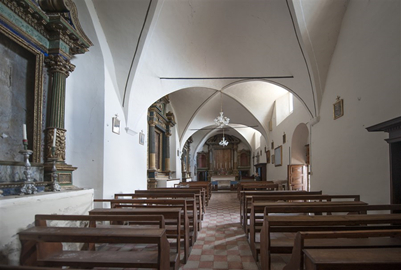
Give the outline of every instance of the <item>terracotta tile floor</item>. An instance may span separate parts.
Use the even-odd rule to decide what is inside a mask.
[[[239,203],[235,192],[225,192],[227,193],[214,192],[207,208],[201,230],[191,252],[188,262],[179,269],[185,270],[222,269],[258,269],[253,257],[247,240],[240,224],[239,207]]]
[[[239,207],[239,202],[236,196],[236,192],[214,192],[207,208],[203,223],[203,227],[193,248],[187,264],[179,268],[183,270],[238,269],[258,269],[257,265],[254,260],[247,240],[244,232],[240,224]],[[287,259],[281,256],[272,257],[272,270],[281,269],[285,266]]]

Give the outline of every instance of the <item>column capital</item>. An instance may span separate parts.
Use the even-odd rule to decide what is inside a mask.
[[[68,77],[70,73],[74,71],[75,67],[75,65],[71,64],[69,60],[64,58],[60,55],[50,55],[46,57],[44,61],[50,73],[54,73],[57,72],[62,73]]]

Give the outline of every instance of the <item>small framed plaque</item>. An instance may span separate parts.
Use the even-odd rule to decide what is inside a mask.
[[[335,120],[343,116],[344,112],[343,103],[343,99],[340,99],[339,95],[337,98],[337,100],[333,105],[333,110],[334,120]]]
[[[117,114],[116,116],[112,118],[112,132],[118,134],[120,134],[120,119],[119,121]]]
[[[145,135],[142,130],[139,134],[139,144],[144,145]]]

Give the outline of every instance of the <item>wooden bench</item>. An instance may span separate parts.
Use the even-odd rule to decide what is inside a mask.
[[[183,188],[172,188],[166,187],[164,188],[153,188],[149,190],[152,191],[158,191],[163,192],[161,191],[174,192],[180,192],[184,193],[189,192],[187,193],[194,191],[199,191],[202,203],[202,213],[201,220],[203,220],[204,214],[206,211],[207,196],[205,188],[201,187]]]
[[[200,189],[193,189],[171,188],[159,188],[161,189],[141,190],[135,190],[134,193],[137,194],[193,194],[195,197],[197,205],[197,211],[198,231],[200,231],[204,214],[204,210],[206,205],[205,202],[205,192]],[[115,198],[117,199],[116,195],[118,195],[119,194],[115,194]]]
[[[133,268],[135,267],[146,268],[169,269],[170,261],[170,249],[164,228],[158,229],[134,229],[130,226],[88,227],[50,227],[44,226],[44,215],[34,221],[40,225],[28,229],[18,233],[21,243],[21,249],[20,264],[25,266],[39,266],[60,267],[65,266],[82,268],[93,267],[120,267]],[[121,216],[91,216],[69,215],[47,215],[49,219],[62,220],[85,220],[89,221],[90,226],[96,226],[95,221],[117,221],[115,222],[144,220],[147,219],[143,217]],[[114,251],[110,250],[102,251],[94,249],[94,244],[153,244],[157,246],[157,250],[152,250],[136,252],[128,251]],[[64,250],[62,243],[84,243],[84,249],[76,250]],[[152,221],[155,221],[155,216],[151,216]],[[159,220],[164,218],[159,216]]]
[[[240,181],[237,185],[237,195],[239,199],[240,193],[242,191],[250,190],[254,191],[259,190],[264,191],[268,190],[273,191],[275,188],[277,191],[278,187],[278,184],[276,184],[272,181],[250,181],[244,182]]]
[[[4,265],[0,265],[0,269],[11,270],[60,270],[60,268],[41,267],[31,266],[18,266]],[[85,269],[80,269],[74,268],[74,270],[83,270]]]
[[[305,270],[375,270],[380,269],[393,270],[397,270],[401,269],[401,248],[370,248],[366,249],[362,248],[360,249],[308,249],[304,250],[305,256]]]
[[[240,221],[242,225],[244,230],[246,229],[246,224],[244,221],[245,212],[247,216],[248,214],[249,216],[250,212],[250,208],[246,208],[246,204],[245,202],[247,197],[250,198],[249,196],[257,196],[261,195],[265,196],[280,195],[304,195],[302,194],[309,195],[321,195],[323,191],[240,191]]]
[[[111,208],[107,209],[101,208],[96,208],[89,211],[89,215],[115,215],[136,216],[153,215],[157,216],[160,215],[164,217],[164,220],[168,220],[168,224],[169,225],[165,226],[166,230],[166,235],[168,239],[175,239],[175,249],[170,248],[170,266],[175,270],[179,268],[180,255],[181,247],[181,239],[185,233],[181,234],[181,229],[179,224],[181,224],[181,208],[176,208],[133,208],[129,209],[119,208]],[[185,249],[189,254],[189,240],[186,244],[186,250],[184,247],[184,263],[186,263],[185,256]]]
[[[329,231],[358,230],[365,230],[368,225],[370,230],[401,229],[401,214],[393,214],[371,215],[359,214],[357,215],[332,215],[310,216],[265,216],[265,220],[261,232],[260,253],[262,269],[270,269],[270,255],[276,253],[287,254],[291,254],[293,247],[295,238],[295,234],[287,234],[286,237],[277,237],[276,233],[295,233],[301,231]]]
[[[181,226],[178,225],[175,219],[172,220],[165,217],[167,227],[169,234],[168,236],[177,237],[173,232],[175,228],[180,228],[180,234],[183,238],[184,242],[184,263],[186,263],[188,259],[190,252],[190,240],[191,236],[190,227],[190,220],[187,211],[188,207],[187,206],[188,201],[183,199],[95,199],[94,202],[98,202],[109,203],[111,208],[112,209],[117,209],[109,212],[122,214],[124,209],[127,213],[131,212],[140,211],[135,209],[144,209],[142,213],[147,213],[146,211],[153,214],[156,208],[167,211],[172,208],[180,208],[181,212]],[[92,214],[96,211],[92,210],[91,209],[90,214]],[[193,229],[192,227],[192,237],[193,235]],[[107,207],[102,209],[107,210]],[[193,218],[191,222],[194,222]]]
[[[304,265],[304,256],[303,251],[307,246],[308,249],[342,249],[346,248],[351,249],[351,254],[353,254],[354,249],[363,248],[401,248],[401,230],[367,230],[353,231],[305,232],[298,232],[295,237],[294,244],[290,261],[282,270],[302,270]],[[331,253],[326,252],[326,256],[332,257]],[[344,261],[339,259],[338,263],[342,263]],[[336,250],[333,254],[338,254]],[[376,249],[371,251],[376,252]],[[399,257],[401,263],[401,256],[400,258]],[[348,256],[343,257],[347,258]]]
[[[312,194],[298,194],[280,195],[270,194],[268,195],[261,195],[245,196],[244,205],[244,209],[246,209],[246,215],[244,220],[245,226],[248,225],[248,212],[250,213],[252,209],[252,204],[259,203],[262,205],[266,203],[270,204],[270,202],[324,202],[347,201],[360,201],[360,195],[326,195],[318,194],[320,195]],[[263,213],[264,207],[260,207],[258,214]]]
[[[263,222],[263,215],[261,215],[264,211],[264,205],[271,205],[272,202],[282,203],[301,202],[311,201],[316,202],[338,202],[341,204],[346,204],[352,201],[356,202],[360,201],[360,195],[317,195],[305,194],[275,195],[268,195],[263,195],[245,196],[244,203],[244,225],[245,231],[248,235],[249,229],[248,218],[250,222],[260,214]],[[359,204],[367,204],[365,203],[356,203]],[[254,211],[252,214],[252,210]]]
[[[208,201],[209,202],[212,195],[212,191],[211,182],[207,181],[196,181],[192,182],[181,182],[175,186],[183,187],[187,187],[191,188],[200,187],[205,188],[207,196],[207,200],[206,204],[208,205]]]
[[[368,205],[364,202],[353,201],[321,202],[264,202],[256,202],[251,205],[251,210],[249,230],[249,239],[251,250],[256,261],[258,261],[258,255],[260,251],[260,244],[256,238],[257,234],[261,231],[264,220],[264,216],[268,214],[265,213],[273,213],[272,210],[268,207],[273,207],[282,206],[275,209],[279,210],[274,213],[291,214],[302,214],[306,213],[321,214],[330,210],[332,206],[353,205]],[[316,205],[324,206],[326,211],[322,211],[324,209],[320,209],[321,212],[307,212],[301,207],[306,206],[310,206],[312,205],[318,206]],[[288,207],[293,207],[294,211],[289,213],[286,209]],[[266,207],[271,210],[266,212]],[[261,215],[259,214],[264,213]]]
[[[129,193],[115,194],[115,199],[126,198],[128,197],[132,199],[185,199],[187,202],[187,214],[189,221],[190,243],[191,247],[195,241],[197,240],[198,227],[198,215],[199,201],[194,194],[190,193],[174,193],[166,192],[162,193],[152,192],[148,193],[147,191],[142,193]]]

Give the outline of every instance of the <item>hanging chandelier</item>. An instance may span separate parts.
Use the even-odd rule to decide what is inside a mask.
[[[224,115],[222,107],[222,94],[220,90],[220,94],[221,108],[220,115],[214,119],[214,121],[218,128],[223,128],[224,126],[229,124],[230,119]],[[224,139],[224,136],[223,137]]]
[[[230,143],[225,139],[224,132],[224,128],[223,131],[223,135],[222,139],[219,143],[219,145],[224,147],[228,145]]]

